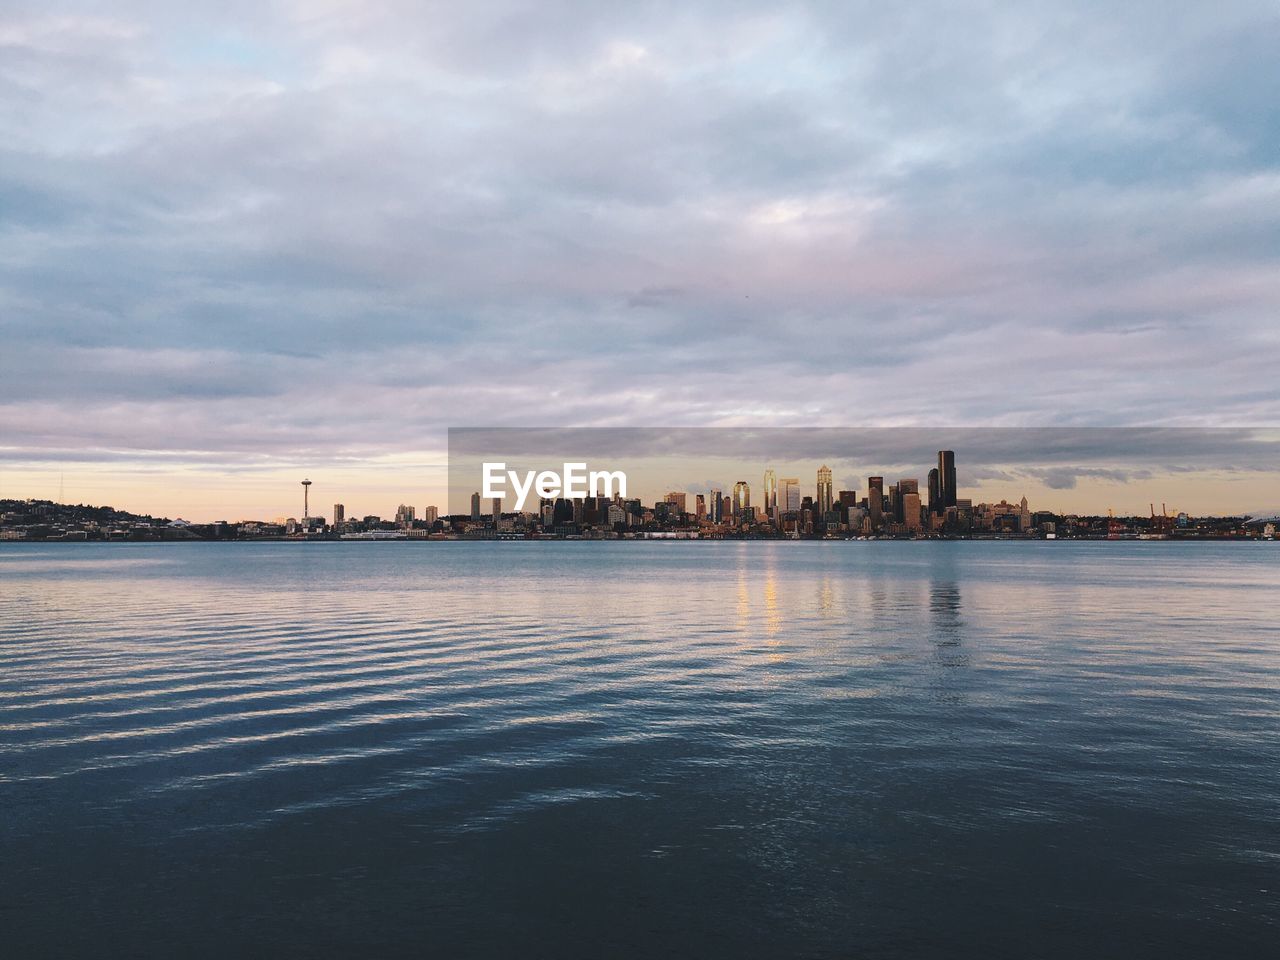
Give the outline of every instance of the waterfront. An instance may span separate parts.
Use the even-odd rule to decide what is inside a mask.
[[[13,956],[955,956],[1259,956],[1280,935],[1280,555],[1272,544],[874,542],[870,543],[0,544],[0,920]]]

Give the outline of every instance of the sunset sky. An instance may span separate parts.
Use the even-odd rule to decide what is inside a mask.
[[[470,5],[405,2],[7,2],[0,26],[0,497],[55,497],[202,520],[298,514],[304,475],[321,512],[392,515],[398,502],[445,505],[448,426],[1117,427],[1251,428],[1274,444],[1280,414],[1280,10],[1274,2],[973,4],[570,2]],[[1194,511],[1280,509],[1280,479],[1208,430],[1176,457],[1118,450],[1074,463],[1031,454],[1012,471],[995,457],[960,457],[961,494],[993,499],[1025,492],[1039,508],[1145,510],[1149,500]],[[837,468],[854,476],[895,465],[854,450]]]

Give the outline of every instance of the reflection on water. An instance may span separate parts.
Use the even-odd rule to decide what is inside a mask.
[[[510,544],[13,545],[0,547],[0,915],[11,956],[183,955],[598,956],[1258,956],[1277,936],[1275,867],[1280,858],[1280,627],[1274,615],[1280,556],[1257,545],[796,543]]]

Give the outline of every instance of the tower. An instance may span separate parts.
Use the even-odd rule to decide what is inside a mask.
[[[832,510],[832,470],[824,464],[817,472],[816,507],[819,516],[823,517]]]
[[[309,518],[309,488],[312,483],[309,479],[304,479],[301,483],[304,488],[304,526]]]
[[[940,450],[938,454],[939,489],[942,508],[941,512],[945,512],[945,508],[956,506],[957,498],[957,484],[956,479],[955,456],[954,451]]]
[[[878,533],[882,525],[884,480],[882,476],[870,476],[868,480],[868,506],[872,533]]]
[[[764,489],[764,500],[763,507],[768,519],[776,522],[778,514],[777,491],[777,482],[775,470],[768,467],[764,473],[763,483]]]

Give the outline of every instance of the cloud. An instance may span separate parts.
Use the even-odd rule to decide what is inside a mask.
[[[470,423],[639,425],[1275,425],[1280,419],[1274,372],[1280,356],[1280,167],[1271,56],[1280,28],[1267,5],[1239,1],[1167,15],[1163,6],[1034,3],[984,12],[939,5],[842,5],[493,3],[466,10],[410,3],[188,4],[177,10],[123,1],[106,18],[79,4],[13,4],[0,33],[0,427],[10,457],[41,461],[78,448],[112,456],[301,457],[358,458],[374,451],[438,448],[446,426]],[[1076,478],[1070,451],[1046,484]]]

